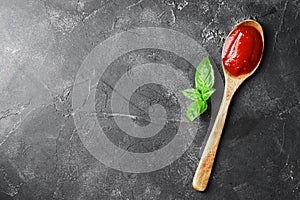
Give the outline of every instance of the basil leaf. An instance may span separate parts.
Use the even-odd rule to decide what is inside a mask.
[[[192,100],[197,100],[200,96],[201,98],[201,96],[198,90],[191,88],[190,89],[186,89],[181,92],[188,98]]]
[[[214,83],[214,73],[213,68],[208,57],[205,57],[200,63],[197,68],[195,76],[195,81],[196,89],[203,91],[207,90],[213,87]]]
[[[205,101],[209,99],[212,94],[217,90],[213,88],[210,89],[206,91],[203,91],[201,95],[202,95],[203,100],[205,100]]]
[[[191,122],[196,118],[199,116],[200,116],[200,110],[197,102],[196,101],[192,103],[188,106],[186,114],[187,118],[188,121]]]
[[[200,115],[206,111],[208,107],[208,105],[206,101],[204,100],[199,99],[195,102],[197,102],[200,114]]]
[[[186,114],[188,121],[191,122],[196,118],[206,111],[208,106],[207,102],[206,102],[215,91],[213,87],[214,83],[214,72],[212,66],[208,57],[205,57],[200,63],[197,68],[195,76],[195,83],[196,89],[192,89],[194,88],[183,90],[182,92],[186,97],[192,100],[194,100],[194,102],[189,105],[187,109]]]
[[[206,101],[204,101],[200,99],[199,99],[195,101],[188,106],[186,114],[188,121],[191,122],[196,118],[200,116],[207,108],[207,104]]]

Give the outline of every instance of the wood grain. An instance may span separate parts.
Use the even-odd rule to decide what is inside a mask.
[[[229,89],[225,87],[225,91],[223,97],[223,98],[216,120],[209,137],[204,150],[198,166],[194,176],[193,182],[192,184],[193,188],[199,191],[203,191],[205,190],[208,183],[212,168],[217,150],[220,140],[222,132],[226,118],[230,102],[235,91],[234,88],[227,90]]]
[[[251,73],[235,77],[230,75],[223,66],[223,70],[225,79],[225,89],[223,97],[218,114],[217,115],[215,122],[206,144],[198,166],[195,173],[192,184],[193,188],[198,191],[203,191],[206,189],[210,176],[215,158],[218,147],[222,133],[228,111],[229,106],[232,98],[234,94],[238,88],[244,81],[246,79],[254,73],[258,67],[260,63],[262,56],[264,48],[264,37],[262,28],[259,23],[253,20],[245,20],[235,26],[238,26],[242,24],[252,26],[258,30],[261,35],[263,44],[262,47],[262,53],[259,61],[256,67]],[[224,48],[222,53],[223,55]]]

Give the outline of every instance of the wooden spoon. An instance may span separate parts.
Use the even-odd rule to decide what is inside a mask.
[[[213,165],[219,143],[224,125],[228,110],[230,102],[235,92],[245,79],[252,75],[259,65],[262,57],[264,46],[264,37],[262,28],[259,23],[253,20],[244,20],[238,24],[233,28],[235,28],[241,25],[245,25],[254,27],[258,31],[261,36],[262,40],[262,52],[259,60],[255,68],[250,73],[237,76],[232,76],[225,68],[223,62],[222,63],[225,79],[225,88],[223,97],[218,114],[204,149],[198,166],[194,176],[192,185],[195,190],[202,191],[206,189],[209,179]],[[223,49],[222,56],[224,53],[224,47]],[[231,31],[228,36],[230,37]]]

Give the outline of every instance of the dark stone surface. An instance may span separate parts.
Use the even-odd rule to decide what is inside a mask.
[[[300,50],[300,25],[299,21],[300,1],[244,1],[148,0],[111,0],[1,0],[0,5],[0,71],[0,199],[157,199],[292,199],[300,199],[300,149],[300,114],[299,76]],[[208,189],[204,194],[191,189],[191,183],[199,158],[199,152],[209,121],[209,112],[200,119],[203,123],[193,143],[185,154],[169,166],[154,172],[139,174],[126,173],[111,169],[97,161],[84,147],[77,133],[72,115],[71,93],[76,73],[87,54],[99,43],[114,34],[137,27],[153,26],[173,29],[190,36],[206,48],[217,67],[221,69],[220,54],[224,39],[234,25],[245,18],[254,18],[262,24],[265,35],[265,53],[259,70],[241,86],[232,103]],[[131,107],[131,113],[138,115],[146,115],[145,119],[135,121],[139,125],[147,125],[147,107],[156,100],[151,98],[147,105],[142,105],[142,111]],[[165,141],[153,140],[154,146],[143,149],[132,146],[130,151],[152,151],[166,144],[173,137],[171,133]],[[132,96],[133,106],[152,92],[149,88],[142,88]],[[169,115],[176,115],[176,101],[163,101],[164,95],[160,104],[169,108]],[[170,125],[169,130],[176,131],[176,123]],[[164,88],[155,85],[157,91],[164,93]],[[189,63],[177,62],[188,68]]]

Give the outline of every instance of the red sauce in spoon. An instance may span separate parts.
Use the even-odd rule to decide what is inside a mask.
[[[254,27],[245,25],[240,25],[235,28],[230,34],[225,41],[222,54],[222,61],[225,68],[230,74],[234,76],[238,76],[252,72],[260,60],[262,53],[262,48],[263,42],[260,34]]]

